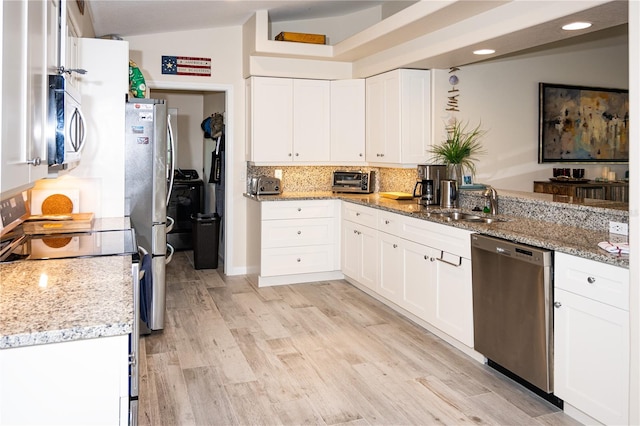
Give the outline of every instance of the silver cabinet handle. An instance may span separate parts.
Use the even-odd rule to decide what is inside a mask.
[[[385,224],[389,225],[388,224],[391,222],[389,220],[385,220]]]
[[[41,165],[41,159],[40,157],[36,157],[34,158],[26,161],[26,164],[31,164],[29,165],[37,166]]]
[[[356,216],[360,216],[361,214],[362,213],[356,212]]]
[[[591,276],[587,278],[587,282],[590,284],[591,284],[595,283],[596,279],[595,277],[591,277]]]
[[[288,156],[291,157],[292,155],[292,153],[288,153]]]
[[[453,266],[457,267],[461,266],[462,262],[462,257],[458,256],[458,262],[457,264],[446,260],[444,260],[444,253],[442,250],[439,258],[436,259],[439,261]]]
[[[299,212],[303,209],[300,208],[298,208],[297,211]]]
[[[297,234],[300,235],[301,235],[301,231],[298,231]]]
[[[394,249],[398,247],[397,244],[393,244],[393,247]]]
[[[298,263],[301,262],[301,258],[297,258],[297,261]]]
[[[359,156],[362,157],[363,157],[363,153],[359,153]]]
[[[562,306],[561,302],[556,301],[554,304],[555,309],[556,308],[560,308]]]
[[[299,155],[299,153],[296,153],[295,156],[298,157]]]

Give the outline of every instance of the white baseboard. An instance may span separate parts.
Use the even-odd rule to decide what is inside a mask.
[[[301,274],[297,274],[265,277],[260,275],[258,278],[258,286],[263,287],[293,284],[342,279],[345,278],[341,271],[327,271],[329,272],[324,272]]]

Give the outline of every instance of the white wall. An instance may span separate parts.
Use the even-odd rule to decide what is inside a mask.
[[[282,32],[294,32],[326,35],[326,45],[334,45],[359,32],[377,23],[382,19],[381,15],[382,11],[380,6],[376,6],[365,10],[342,16],[307,20],[291,21],[272,22],[270,26],[270,39],[274,39],[276,35]]]
[[[242,76],[242,26],[229,27],[136,36],[126,38],[130,45],[130,55],[140,68],[150,88],[161,89],[196,90],[226,92],[226,114],[227,170],[229,178],[227,182],[227,217],[226,226],[227,246],[225,260],[225,272],[232,275],[245,273],[245,250],[246,200],[242,195],[245,188],[244,137],[245,133],[244,112],[244,80]],[[161,55],[187,56],[212,58],[212,75],[208,77],[161,75]]]
[[[178,133],[176,139],[178,143],[177,148],[177,162],[176,167],[184,169],[195,169],[202,176],[203,164],[202,146],[203,142],[203,132],[200,126],[203,119],[205,118],[203,106],[204,104],[202,93],[168,91],[158,90],[151,90],[150,97],[153,98],[165,99],[169,108],[178,108]]]
[[[628,46],[626,32],[622,35],[617,34],[605,39],[587,42],[571,48],[560,48],[521,55],[505,59],[465,66],[455,73],[459,78],[459,118],[474,125],[480,122],[487,133],[484,139],[484,144],[487,154],[481,157],[477,165],[476,181],[489,184],[501,189],[532,191],[534,180],[548,180],[555,164],[538,164],[538,86],[539,82],[628,89]],[[444,123],[451,116],[445,110],[448,92],[451,87],[448,70],[439,70],[434,73],[435,94],[434,105],[434,142],[440,142],[445,134]],[[601,173],[601,166],[582,164],[588,178],[598,177]],[[621,177],[627,169],[628,165],[611,166]],[[564,163],[566,167],[578,166]]]

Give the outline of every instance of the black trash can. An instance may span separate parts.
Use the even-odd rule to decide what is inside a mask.
[[[220,228],[220,217],[217,213],[207,214],[198,213],[197,216],[193,215],[191,217],[193,224],[192,233],[193,231],[193,247],[194,265],[195,269],[216,269],[218,266],[219,240]]]

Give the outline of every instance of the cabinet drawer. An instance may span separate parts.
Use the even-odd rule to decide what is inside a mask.
[[[336,233],[335,219],[325,218],[318,219],[306,219],[274,220],[264,221],[262,225],[262,248],[304,246],[326,244],[330,244],[336,242]]]
[[[266,202],[262,202],[262,220],[293,219],[316,218],[333,218],[337,217],[337,212],[338,200],[305,200],[288,201]]]
[[[561,289],[628,311],[629,307],[629,273],[627,269],[562,253],[555,253],[555,267],[554,286]]]
[[[385,211],[381,211],[378,215],[378,230],[384,232],[401,237],[406,238],[403,234],[404,222],[405,217],[401,215],[396,214]]]
[[[470,236],[473,232],[450,226],[401,215],[392,214],[395,219],[396,224],[389,224],[393,227],[400,227],[396,235],[414,242],[432,247],[438,250],[447,252],[453,255],[459,256],[467,259],[471,259],[471,243]]]
[[[307,273],[323,272],[337,270],[338,264],[335,244],[325,245],[294,247],[274,248],[262,249],[261,272],[261,276],[274,276]]]
[[[347,202],[343,202],[342,207],[342,219],[373,228],[377,227],[378,210],[373,208]]]

